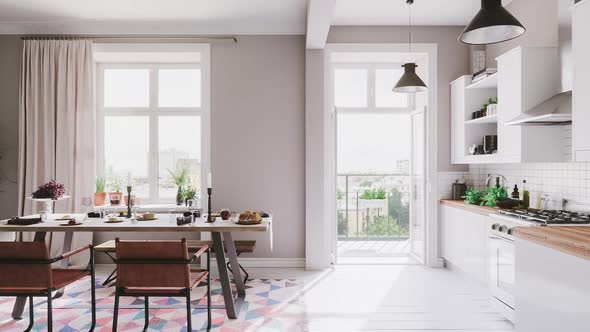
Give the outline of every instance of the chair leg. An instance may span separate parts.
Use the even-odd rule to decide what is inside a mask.
[[[186,292],[186,300],[187,320],[187,330],[188,332],[192,332],[192,319],[191,300],[191,293],[190,295],[191,290],[192,289],[188,288],[184,291]]]
[[[92,317],[91,326],[89,331],[92,332],[94,331],[96,324],[96,305],[95,284],[95,274],[94,255],[94,251],[91,251],[90,255],[91,255],[90,265],[91,273],[91,313]]]
[[[244,284],[246,283],[249,278],[249,274],[248,273],[245,269],[240,263],[239,266],[240,270],[244,273]],[[230,266],[230,262],[228,261],[226,264],[227,267],[229,271],[233,274],[233,271]],[[238,255],[239,257],[239,254]]]
[[[32,328],[34,323],[34,305],[33,298],[31,295],[29,298],[29,324],[25,332],[27,332],[31,331]]]
[[[207,305],[207,331],[210,331],[211,327],[211,296],[211,281],[210,260],[210,248],[207,252]]]
[[[116,274],[117,270],[116,267],[105,280],[102,284],[102,286],[106,287],[106,286],[117,278]]]
[[[248,279],[249,279],[249,275],[248,273],[241,264],[239,264],[239,268],[244,272],[244,283],[245,285]]]
[[[118,289],[115,294],[114,310],[113,315],[113,323],[112,330],[113,332],[117,332],[118,311],[119,307],[119,296]]]
[[[143,331],[146,332],[147,332],[149,325],[149,305],[148,300],[149,302],[149,297],[147,296],[145,296],[144,301],[144,327]]]
[[[52,313],[52,296],[51,291],[49,291],[47,297],[47,330],[48,332],[52,332],[53,328]]]

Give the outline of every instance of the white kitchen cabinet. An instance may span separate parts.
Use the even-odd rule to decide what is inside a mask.
[[[526,162],[558,162],[571,160],[566,133],[563,126],[510,126],[506,123],[558,93],[560,88],[558,57],[558,49],[554,47],[517,47],[496,58],[498,73],[472,84],[470,75],[460,77],[451,83],[451,163],[457,164],[521,163]],[[469,146],[482,144],[482,138],[486,135],[498,135],[498,153],[491,155],[469,155],[468,150]],[[471,113],[478,110],[492,97],[498,97],[497,115],[471,121]],[[590,156],[590,140],[586,139],[589,149]],[[590,136],[590,124],[586,134]],[[590,123],[590,111],[588,117]]]
[[[446,205],[440,205],[442,255],[446,262],[451,264],[453,268],[457,268],[479,281],[485,282],[487,277],[486,270],[486,216]]]
[[[499,158],[505,163],[540,162],[551,162],[568,161],[569,155],[564,137],[564,126],[530,126],[506,125],[506,123],[558,93],[560,88],[558,57],[558,49],[554,47],[516,47],[497,58],[498,80],[498,146]]]
[[[588,37],[590,33],[590,0],[585,0],[575,5],[573,12],[573,33],[572,37],[573,47],[573,61],[574,65],[573,82],[573,99],[572,103],[573,111],[573,124],[572,131],[574,161],[590,161],[590,60],[590,43],[588,43]]]
[[[467,164],[476,162],[476,158],[483,157],[494,157],[481,155],[473,156],[468,153],[468,147],[474,144],[477,145],[482,145],[482,137],[485,135],[496,135],[497,131],[495,120],[487,122],[472,123],[472,112],[480,110],[484,104],[488,103],[489,98],[498,96],[494,86],[486,85],[478,86],[472,85],[472,78],[469,74],[459,78],[451,83],[451,103],[452,107],[451,116],[451,162],[454,164]],[[491,119],[494,117],[485,117]]]
[[[590,277],[590,261],[527,241],[527,240],[516,238],[516,282],[515,293],[517,313],[516,332],[586,332],[590,330],[590,288],[588,284]]]

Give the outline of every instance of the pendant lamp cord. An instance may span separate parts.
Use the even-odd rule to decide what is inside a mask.
[[[412,0],[406,0],[407,5],[408,3],[409,12],[408,10],[409,15],[408,20],[409,24],[408,31],[409,51],[411,57],[412,49],[412,29],[411,10],[411,5],[412,5],[414,1]]]

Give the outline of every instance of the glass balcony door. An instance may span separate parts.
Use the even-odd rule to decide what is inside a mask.
[[[411,177],[410,224],[411,254],[420,261],[424,262],[425,242],[425,172],[426,168],[425,159],[425,109],[421,108],[412,112],[410,117],[411,125]]]

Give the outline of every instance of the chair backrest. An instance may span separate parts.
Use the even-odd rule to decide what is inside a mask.
[[[116,283],[117,287],[158,288],[177,287],[181,288],[190,287],[190,269],[188,261],[188,256],[187,243],[185,239],[178,241],[121,241],[116,238],[117,272],[117,276]]]
[[[48,249],[44,241],[34,241],[32,242],[0,242],[0,277],[0,289],[18,289],[23,290],[30,289],[34,289],[38,290],[51,288],[51,265],[49,262],[49,256]]]

